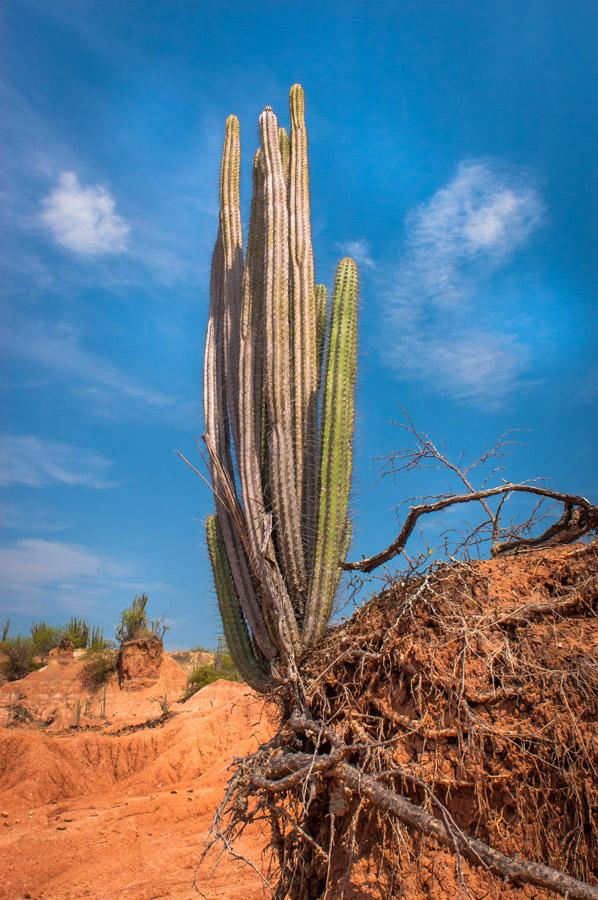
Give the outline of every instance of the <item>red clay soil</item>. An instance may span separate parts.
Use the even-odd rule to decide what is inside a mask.
[[[222,795],[232,755],[248,753],[271,734],[273,727],[260,700],[244,685],[220,681],[203,689],[186,703],[173,705],[171,718],[157,727],[143,727],[120,735],[72,729],[54,734],[31,726],[0,728],[0,898],[135,898],[190,898],[198,896],[193,887],[196,865],[217,804]],[[226,856],[211,878],[206,877],[210,867],[198,875],[197,884],[207,897],[234,899],[263,896],[260,879],[244,865]],[[259,862],[264,839],[254,832],[241,842],[239,849]],[[132,692],[125,692],[133,719],[138,720],[137,698]],[[117,714],[121,722],[125,719],[124,698]]]
[[[94,691],[85,686],[84,673],[84,651],[52,651],[46,666],[15,682],[6,682],[0,685],[0,725],[7,725],[14,719],[16,713],[26,711],[35,721],[49,731],[60,731],[75,724],[77,704],[80,708],[80,725],[107,727],[108,723],[116,728],[146,721],[161,714],[164,702],[171,704],[181,699],[187,684],[187,673],[166,653],[158,660],[150,653],[145,661],[135,660],[138,640],[128,645],[126,678],[119,683],[118,675],[113,675],[107,685]]]

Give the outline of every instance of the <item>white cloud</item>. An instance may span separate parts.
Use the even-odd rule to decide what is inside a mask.
[[[390,316],[394,330],[391,343],[387,340],[386,359],[405,377],[420,380],[436,390],[459,400],[495,409],[516,389],[530,362],[530,350],[511,328],[495,321],[490,307],[484,305],[481,286],[490,275],[508,263],[515,251],[523,245],[541,222],[544,212],[541,198],[523,174],[486,160],[473,160],[460,163],[454,178],[428,201],[408,214],[406,248],[390,299]]]
[[[99,454],[63,443],[52,440],[45,440],[33,435],[0,436],[0,484],[22,484],[35,487],[56,483],[68,485],[80,485],[98,489],[114,487],[115,483],[106,479],[105,474],[110,465],[109,460]]]
[[[370,246],[368,240],[361,239],[338,243],[337,247],[344,255],[352,257],[361,267],[375,268],[376,264],[371,254]]]
[[[65,172],[60,175],[57,185],[42,202],[41,219],[51,232],[57,243],[77,253],[84,255],[93,255],[124,252],[127,248],[127,242],[129,227],[125,220],[115,212],[115,200],[103,185],[96,185],[85,187],[80,184],[76,174],[72,172]]]

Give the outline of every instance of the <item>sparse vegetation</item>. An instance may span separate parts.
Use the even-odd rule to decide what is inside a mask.
[[[149,597],[144,593],[134,598],[130,606],[123,610],[116,634],[116,640],[121,644],[138,639],[155,637],[162,641],[168,627],[162,616],[148,621],[146,609]]]
[[[3,676],[9,681],[14,681],[24,677],[41,666],[36,659],[36,653],[32,638],[18,636],[13,638],[8,638],[0,644],[0,652],[3,657],[1,664]]]
[[[31,628],[31,638],[34,649],[34,653],[43,658],[54,648],[60,643],[64,636],[64,631],[51,625],[44,621],[33,622]]]
[[[87,652],[83,659],[84,670],[83,671],[83,682],[89,690],[94,691],[106,683],[116,671],[117,667],[117,651],[106,642],[102,645],[92,646]]]
[[[81,618],[72,617],[64,628],[62,639],[70,641],[74,649],[83,649],[87,647],[90,632],[88,624]]]
[[[204,665],[194,667],[188,678],[188,682],[184,697],[185,700],[204,687],[220,679],[232,681],[240,681],[239,674],[235,667],[231,654],[226,650],[222,655],[219,665]]]
[[[93,626],[90,632],[88,642],[88,649],[93,650],[102,649],[109,646],[109,642],[103,637],[103,629],[97,626]]]

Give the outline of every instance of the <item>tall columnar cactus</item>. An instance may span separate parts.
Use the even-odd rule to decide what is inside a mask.
[[[240,204],[240,137],[238,120],[231,115],[226,122],[220,181],[220,222],[212,262],[210,311],[207,330],[204,372],[205,440],[209,455],[216,511],[207,521],[206,536],[226,639],[242,677],[259,690],[266,690],[275,674],[292,674],[302,653],[321,637],[329,619],[351,533],[348,511],[351,476],[357,341],[358,274],[354,261],[346,258],[339,262],[330,309],[325,285],[315,284],[310,219],[309,178],[303,89],[295,84],[290,91],[290,135],[278,123],[272,108],[266,107],[260,117],[260,144],[253,161],[253,192],[247,249],[243,255]]]

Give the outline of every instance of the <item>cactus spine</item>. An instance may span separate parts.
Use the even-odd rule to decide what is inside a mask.
[[[358,278],[354,261],[346,258],[338,266],[329,319],[326,287],[315,283],[311,236],[308,161],[303,89],[295,84],[290,91],[290,136],[278,123],[272,108],[266,107],[260,117],[260,145],[253,162],[253,192],[247,250],[243,258],[239,181],[240,143],[238,119],[231,115],[226,122],[220,181],[220,221],[212,263],[211,292],[204,363],[205,440],[209,455],[216,510],[206,523],[206,537],[227,644],[243,677],[258,690],[267,690],[275,672],[293,676],[299,656],[321,636],[329,619],[351,533],[348,511],[351,477],[356,361]]]

